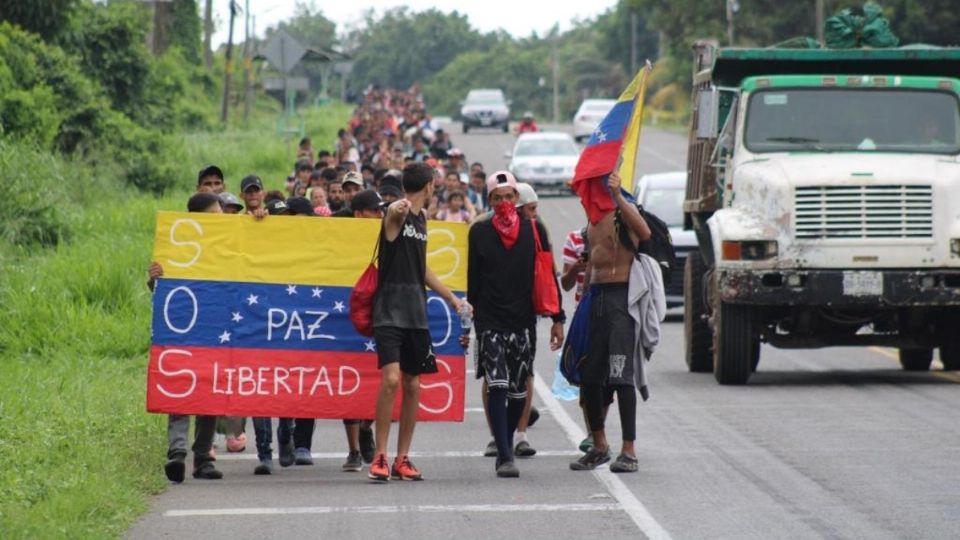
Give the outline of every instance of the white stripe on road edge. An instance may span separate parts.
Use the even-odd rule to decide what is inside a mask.
[[[616,504],[520,504],[516,505],[493,504],[489,505],[424,505],[402,506],[364,506],[342,507],[319,506],[315,507],[268,507],[217,509],[171,510],[164,512],[163,517],[249,516],[254,515],[311,514],[352,513],[384,513],[389,514],[410,512],[431,513],[448,513],[531,512],[558,512],[581,511],[608,512],[621,510],[620,505]]]
[[[642,532],[651,540],[672,540],[671,536],[654,518],[647,509],[626,486],[621,479],[607,469],[593,471],[594,476],[603,484],[631,518]],[[538,396],[552,413],[554,418],[564,431],[572,444],[576,447],[586,435],[577,423],[572,419],[547,386],[543,381],[543,377],[537,376],[534,380],[535,388]]]
[[[422,458],[426,459],[441,458],[472,458],[483,457],[483,452],[479,451],[457,451],[435,452],[419,452],[413,451],[408,455],[412,458]],[[240,454],[218,454],[215,461],[253,461],[257,460],[257,455],[253,453],[244,453]],[[538,450],[536,456],[539,457],[566,457],[583,455],[582,453],[574,450]],[[310,455],[315,459],[342,459],[346,457],[346,452],[315,452]],[[275,453],[273,457],[277,459],[279,456]]]

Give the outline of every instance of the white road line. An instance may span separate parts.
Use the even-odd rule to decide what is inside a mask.
[[[671,536],[655,519],[648,510],[616,475],[607,469],[593,471],[594,476],[601,482],[618,502],[638,527],[642,533],[652,540],[672,540]],[[586,435],[583,430],[569,415],[552,393],[540,375],[534,378],[535,388],[538,396],[552,413],[554,418],[564,431],[572,444],[576,447]],[[569,474],[578,474],[573,471]]]
[[[409,454],[411,458],[421,458],[425,459],[444,458],[476,458],[483,457],[483,452],[479,451],[457,451],[435,452],[418,452],[414,451]],[[218,454],[215,461],[257,461],[257,456],[253,453],[242,453],[238,454]],[[566,457],[583,455],[579,452],[574,450],[538,450],[536,456],[539,457]],[[345,452],[315,452],[310,455],[315,459],[343,459],[347,456]],[[273,458],[277,459],[278,457],[275,453]]]
[[[258,515],[314,514],[349,513],[384,513],[388,514],[412,512],[429,513],[480,513],[503,512],[568,512],[572,511],[593,512],[610,512],[622,510],[618,504],[520,504],[514,505],[498,504],[488,505],[421,505],[399,506],[365,506],[343,507],[320,506],[310,507],[264,507],[184,510],[171,510],[164,512],[163,517],[249,516]]]

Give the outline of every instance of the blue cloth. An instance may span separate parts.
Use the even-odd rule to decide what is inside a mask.
[[[588,288],[581,297],[571,321],[561,355],[560,370],[564,377],[570,384],[579,385],[582,380],[580,374],[579,367],[587,356],[589,350],[590,336],[590,323],[591,307],[593,295],[591,289]]]

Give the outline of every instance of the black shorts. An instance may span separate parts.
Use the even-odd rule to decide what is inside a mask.
[[[526,397],[528,378],[533,371],[533,359],[528,330],[518,333],[486,330],[479,333],[477,340],[476,359],[477,378],[483,377],[489,389],[506,389],[508,399],[522,399]]]
[[[531,362],[535,359],[536,355],[537,339],[536,324],[528,329],[529,334],[530,354]],[[480,379],[485,377],[484,368],[482,364],[477,363],[475,367],[476,378]],[[535,376],[535,372],[531,366],[529,373],[529,377],[532,378]]]
[[[385,326],[374,328],[374,337],[378,358],[378,367],[382,368],[391,363],[399,362],[401,371],[409,375],[417,375],[434,373],[438,371],[436,360],[432,347],[432,341],[428,330],[422,329],[411,329]]]
[[[634,333],[635,323],[629,313],[627,303],[628,285],[624,283],[594,285],[591,302],[590,321],[590,342],[587,356],[580,370],[583,384],[617,385],[625,384],[633,385],[634,369],[633,363],[634,349]]]

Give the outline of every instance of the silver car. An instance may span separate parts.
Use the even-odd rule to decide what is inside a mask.
[[[499,128],[505,133],[509,132],[510,101],[506,99],[501,89],[474,89],[469,91],[465,100],[461,102],[462,133],[466,133],[472,128],[479,127],[490,128],[488,127]]]
[[[674,244],[677,264],[672,274],[672,278],[665,291],[668,308],[683,307],[683,270],[687,255],[698,247],[694,232],[683,229],[683,206],[686,184],[686,171],[648,174],[641,177],[637,186],[636,199],[645,209],[658,217],[667,224]]]
[[[507,169],[520,181],[529,183],[535,187],[563,187],[572,180],[580,152],[577,146],[569,134],[557,132],[539,132],[535,133],[524,133],[518,136],[512,151],[504,156],[511,159]]]
[[[577,142],[588,140],[610,110],[616,105],[617,101],[613,99],[588,99],[583,101],[573,118],[574,137]]]

